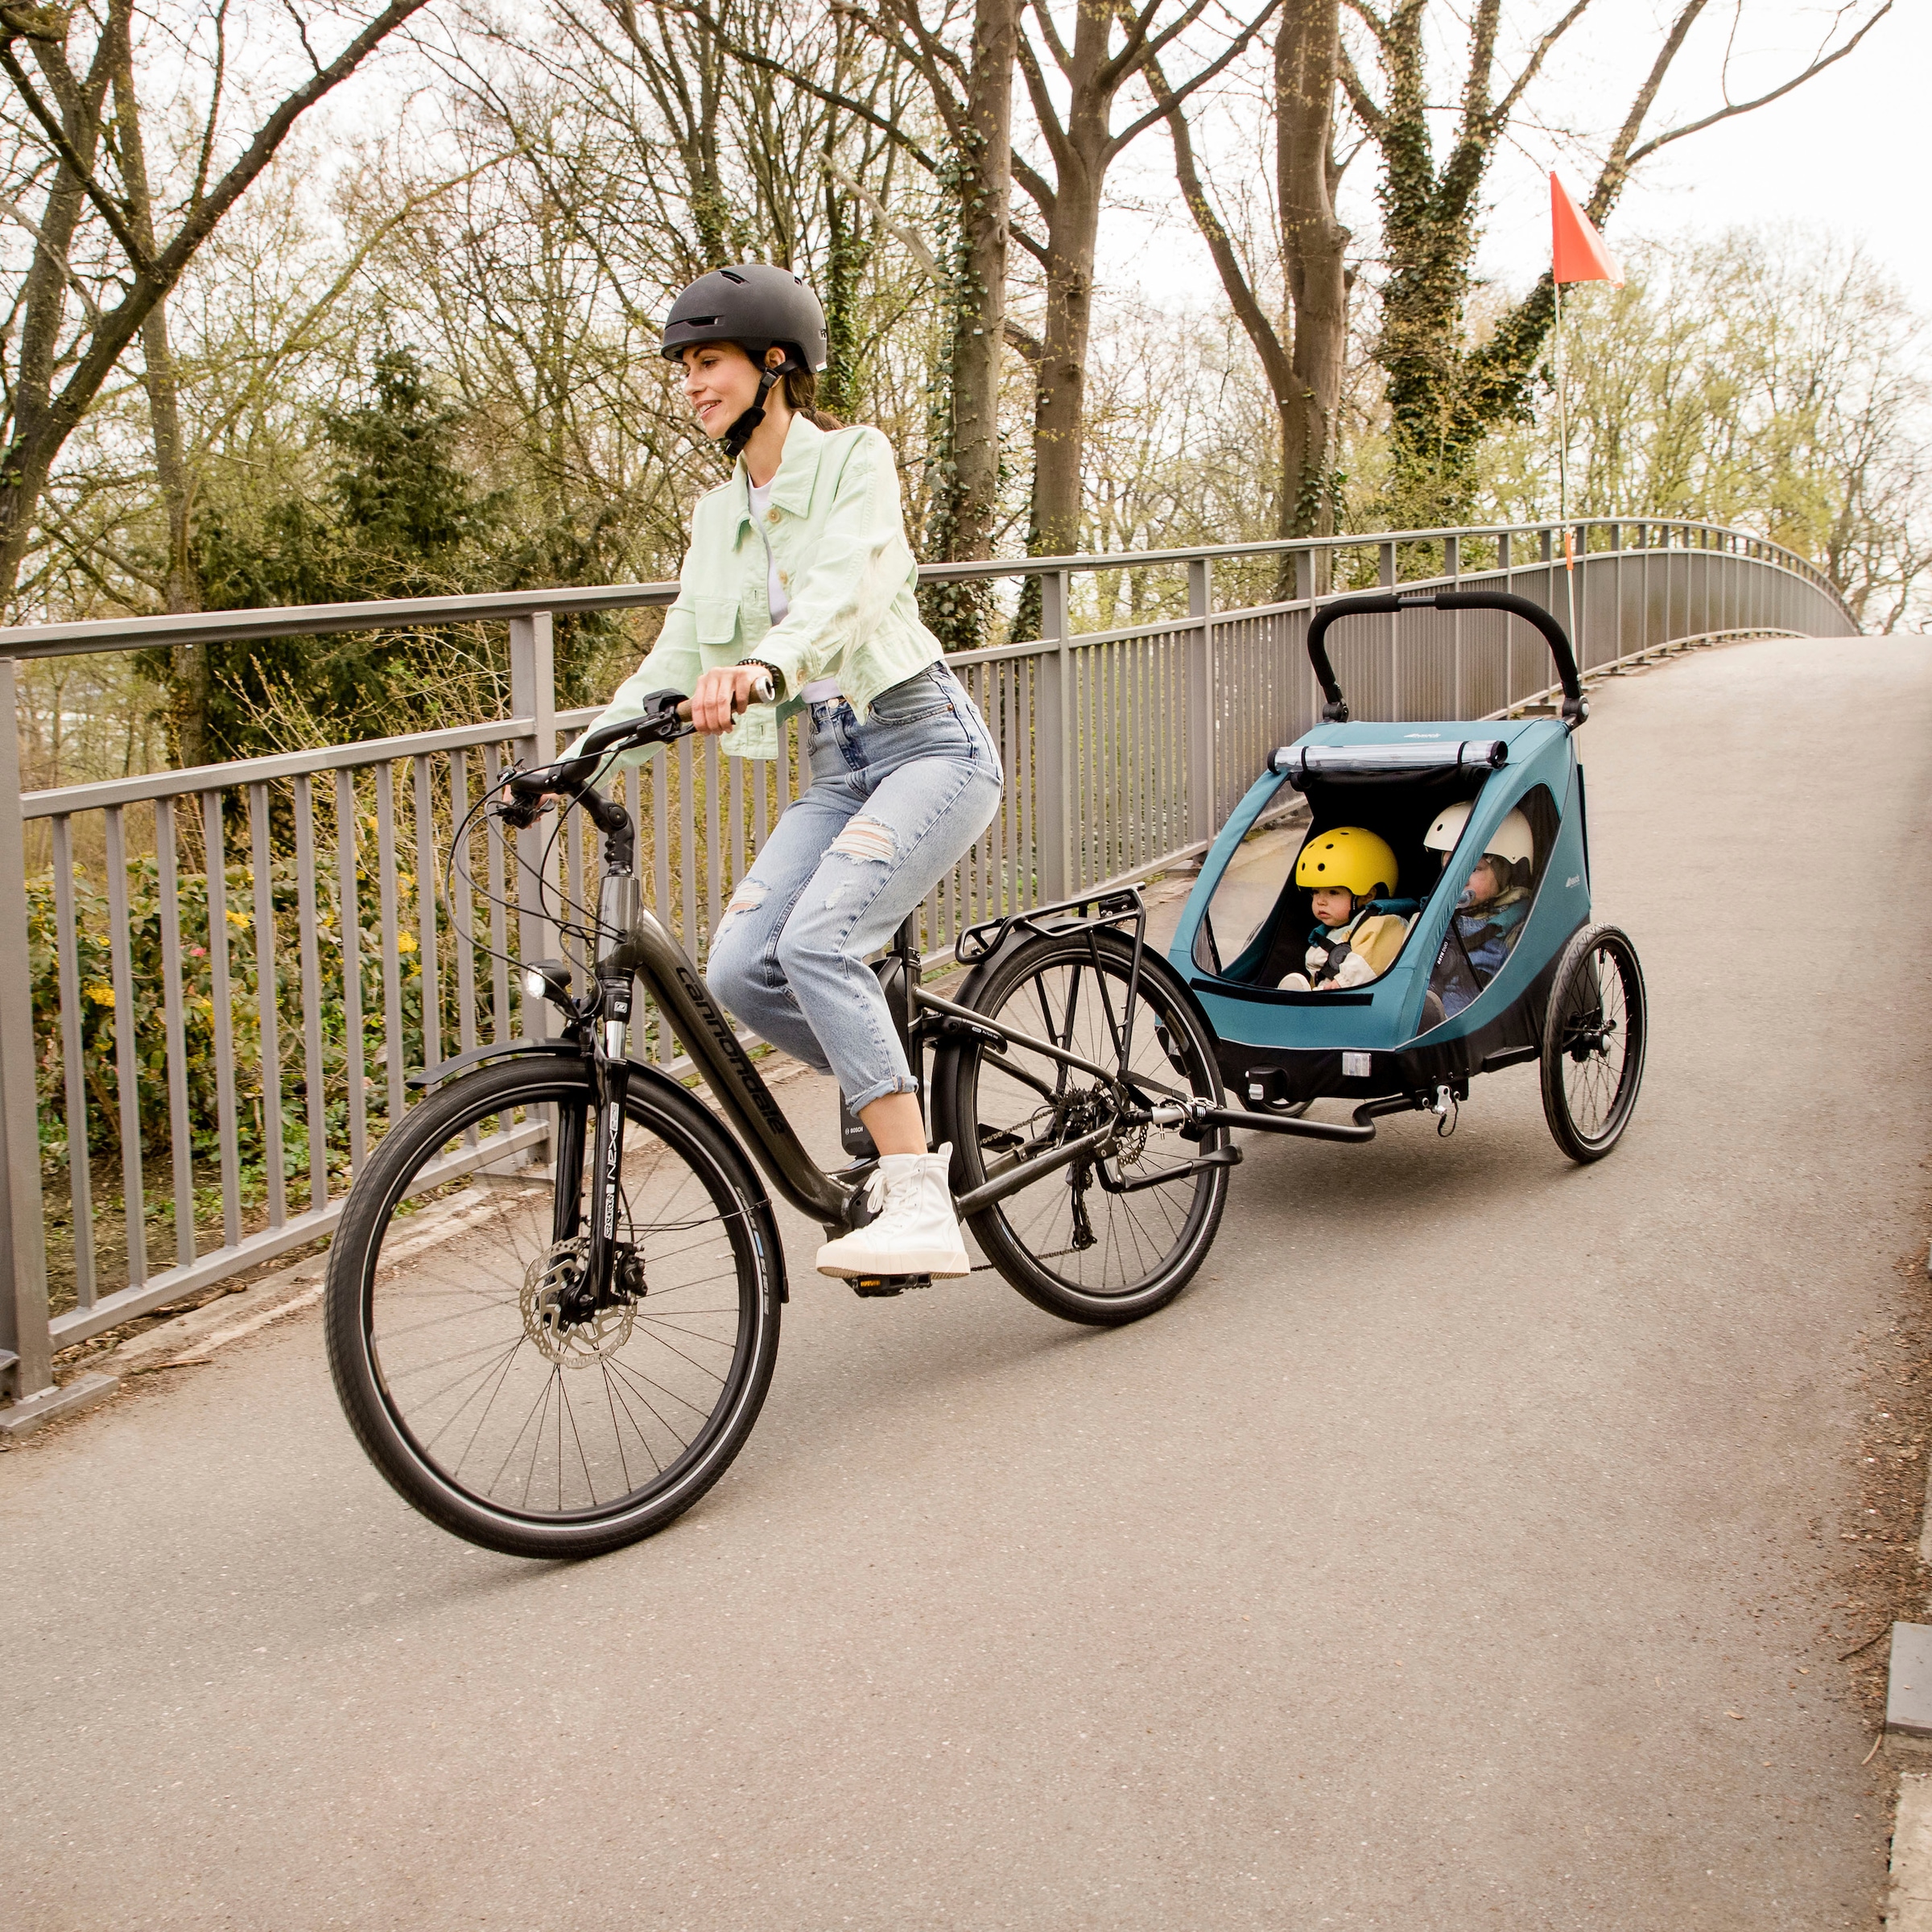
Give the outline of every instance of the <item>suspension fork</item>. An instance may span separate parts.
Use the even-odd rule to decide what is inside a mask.
[[[609,1300],[616,1245],[616,1220],[621,1191],[624,1131],[629,1073],[627,1051],[632,990],[630,975],[601,980],[602,1004],[597,1024],[600,1030],[594,1059],[590,1223],[584,1279],[599,1307]]]
[[[617,1243],[616,1224],[621,1187],[621,1168],[629,1075],[628,1036],[633,998],[633,976],[608,956],[597,964],[600,994],[594,1038],[588,1236],[584,1280],[593,1307],[609,1305]],[[636,923],[640,902],[638,886],[627,864],[619,864],[606,872],[600,894],[599,930],[607,934],[625,935]],[[563,1146],[559,1145],[559,1216],[563,1211]],[[582,1160],[583,1117],[579,1115],[577,1158]],[[621,860],[629,856],[617,849],[609,856]]]

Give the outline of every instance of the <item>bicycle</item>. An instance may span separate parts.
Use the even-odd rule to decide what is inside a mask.
[[[687,735],[688,702],[669,691],[653,694],[642,716],[592,731],[577,758],[508,776],[486,805],[512,828],[527,828],[550,794],[588,814],[601,835],[603,869],[588,973],[555,960],[524,964],[525,991],[563,1015],[561,1033],[479,1047],[412,1077],[427,1093],[386,1136],[352,1188],[331,1253],[324,1296],[328,1351],[338,1397],[365,1451],[404,1499],[442,1527],[487,1549],[538,1558],[597,1555],[662,1530],[710,1489],[749,1438],[771,1378],[787,1283],[770,1187],[834,1235],[870,1219],[871,1158],[828,1172],[812,1160],[679,943],[640,900],[631,818],[594,782],[618,752]],[[952,1141],[956,1208],[994,1269],[1040,1307],[1068,1320],[1104,1327],[1136,1320],[1170,1302],[1196,1272],[1216,1236],[1237,1149],[1228,1140],[1211,1033],[1179,976],[1145,944],[1146,904],[1132,888],[1038,908],[968,929],[955,951],[971,974],[954,999],[923,986],[912,922],[878,966],[938,1142]],[[642,983],[708,1088],[716,1113],[668,1073],[628,1057],[634,983]],[[446,1195],[436,1223],[413,1227],[409,1203],[431,1190]],[[898,1294],[925,1277],[855,1282],[861,1294]],[[547,1147],[546,1166],[518,1165]]]

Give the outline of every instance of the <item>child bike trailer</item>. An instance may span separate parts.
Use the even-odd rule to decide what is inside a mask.
[[[1538,1060],[1546,1119],[1559,1147],[1576,1161],[1599,1159],[1621,1137],[1641,1084],[1647,1033],[1645,985],[1633,945],[1619,928],[1593,923],[1584,780],[1574,736],[1588,714],[1567,635],[1554,617],[1525,598],[1495,591],[1446,591],[1348,597],[1324,607],[1311,621],[1307,646],[1324,700],[1320,724],[1274,753],[1210,847],[1169,953],[1208,1017],[1224,1079],[1245,1126],[1327,1138],[1368,1139],[1377,1115],[1420,1107],[1448,1118],[1476,1075]],[[1398,724],[1352,722],[1326,644],[1337,622],[1417,609],[1503,611],[1540,631],[1554,657],[1563,698],[1557,716]],[[1347,926],[1324,927],[1315,913],[1323,864],[1352,853],[1357,869]],[[1353,1125],[1306,1115],[1311,1103],[1333,1097],[1356,1104]],[[1349,959],[1348,931],[1377,935],[1361,957]],[[1364,884],[1362,852],[1396,876]],[[1305,837],[1280,828],[1307,812]]]

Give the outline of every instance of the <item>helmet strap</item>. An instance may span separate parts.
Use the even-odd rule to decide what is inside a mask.
[[[772,387],[786,373],[802,366],[788,356],[781,364],[767,367],[762,371],[758,394],[753,403],[731,423],[722,440],[725,456],[734,461],[741,455],[752,436],[766,419],[765,402]]]

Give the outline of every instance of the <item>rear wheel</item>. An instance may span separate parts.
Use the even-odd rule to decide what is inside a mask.
[[[586,1224],[582,1131],[551,1132],[548,1145],[578,1150],[575,1172],[515,1166],[521,1147],[542,1144],[546,1121],[580,1122],[592,1096],[587,1070],[575,1062],[521,1059],[471,1074],[419,1104],[383,1142],[353,1190],[330,1256],[325,1303],[329,1359],[340,1400],[365,1449],[399,1494],[440,1525],[483,1547],[536,1558],[595,1555],[654,1533],[691,1506],[721,1476],[750,1432],[770,1377],[778,1340],[783,1265],[769,1207],[737,1149],[700,1104],[671,1085],[633,1071],[616,1232],[620,1258],[613,1304],[580,1319],[568,1313]]]
[[[1628,1124],[1641,1084],[1647,1042],[1647,1008],[1644,981],[1633,946],[1620,929],[1600,925],[1578,931],[1559,957],[1546,1009],[1542,1046],[1542,1092],[1546,1120],[1557,1145],[1572,1159],[1583,1163],[1600,1158],[1614,1147]]]
[[[1029,939],[993,966],[972,1000],[975,1009],[1012,1028],[1054,1043],[1108,1071],[1104,1080],[1015,1042],[1002,1049],[972,1040],[948,1045],[935,1069],[935,1116],[942,1137],[953,1141],[956,1191],[966,1194],[994,1176],[1122,1119],[1121,1129],[1090,1157],[1060,1167],[974,1216],[968,1223],[989,1259],[1009,1283],[1042,1307],[1067,1319],[1099,1325],[1119,1324],[1154,1311],[1179,1294],[1208,1254],[1224,1208],[1228,1175],[1224,1158],[1228,1134],[1216,1128],[1196,1141],[1168,1127],[1130,1120],[1136,1104],[1120,1078],[1124,1069],[1143,1077],[1142,1096],[1154,1101],[1179,1093],[1220,1103],[1222,1093],[1211,1039],[1181,983],[1158,956],[1145,952],[1131,1007],[1132,943],[1113,931],[1083,928]]]

